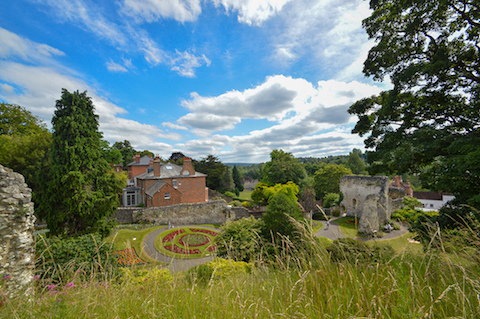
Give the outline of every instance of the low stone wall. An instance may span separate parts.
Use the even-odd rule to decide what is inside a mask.
[[[22,175],[0,165],[0,293],[6,293],[9,298],[21,295],[28,295],[31,291],[29,288],[34,276],[34,260],[35,262],[33,231],[36,218],[34,215],[34,206],[31,200],[31,190],[27,185]]]
[[[227,206],[223,200],[218,200],[205,203],[182,204],[160,207],[145,208],[141,211],[132,213],[133,223],[139,223],[144,222],[157,224],[158,225],[167,225],[169,222],[175,225],[202,224],[221,224],[232,219],[231,209]]]
[[[110,218],[111,219],[115,219],[117,223],[122,224],[129,224],[133,223],[133,214],[141,212],[144,208],[134,207],[135,208],[129,207],[119,207],[116,211]]]

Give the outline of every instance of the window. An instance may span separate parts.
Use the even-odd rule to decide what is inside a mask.
[[[353,199],[353,203],[352,203],[354,208],[357,208],[357,200],[355,199]]]
[[[126,197],[126,206],[135,206],[136,204],[136,192],[132,191],[128,191]]]
[[[178,188],[178,183],[176,179],[175,179],[171,181],[173,182],[172,183],[174,188]]]
[[[172,166],[166,166],[165,168],[168,170],[172,170]]]
[[[165,193],[164,195],[164,199],[170,199],[170,193]]]

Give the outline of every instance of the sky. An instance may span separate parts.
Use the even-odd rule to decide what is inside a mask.
[[[281,149],[298,157],[323,157],[333,155],[347,155],[354,147],[363,150],[363,138],[351,133],[357,119],[346,111],[357,100],[377,94],[391,85],[375,82],[362,74],[363,63],[373,43],[362,28],[361,21],[371,14],[366,0],[102,0],[0,0],[0,101],[21,105],[45,122],[50,129],[56,100],[60,99],[62,90],[86,92],[93,100],[104,138],[111,143],[128,140],[136,150],[148,150],[167,159],[174,151],[199,160],[212,153],[223,162],[256,163],[268,161],[271,150]]]

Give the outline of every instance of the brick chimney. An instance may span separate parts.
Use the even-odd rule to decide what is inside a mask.
[[[407,186],[405,188],[406,192],[406,196],[409,197],[413,197],[413,188],[412,188],[409,180],[407,180]]]
[[[134,162],[139,163],[140,161],[140,155],[138,152],[136,155],[135,153],[134,159],[133,157]]]
[[[394,177],[394,183],[393,183],[395,187],[402,187],[401,182],[402,184],[402,177],[398,175]]]
[[[195,171],[192,165],[192,159],[188,157],[184,157],[183,160],[183,166],[181,171],[181,175],[195,175]]]
[[[160,161],[160,157],[157,155],[153,161],[153,165],[154,177],[160,177],[160,167],[161,163]]]

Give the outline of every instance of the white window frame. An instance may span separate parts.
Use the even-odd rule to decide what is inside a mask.
[[[164,192],[164,199],[168,200],[169,199],[171,198],[171,193],[170,192],[166,192],[165,194]]]

